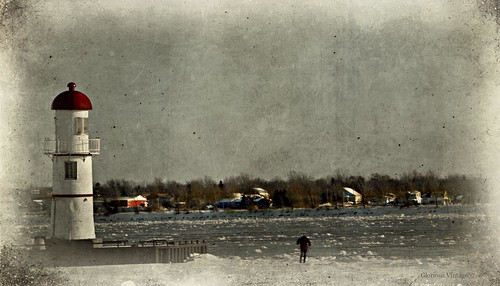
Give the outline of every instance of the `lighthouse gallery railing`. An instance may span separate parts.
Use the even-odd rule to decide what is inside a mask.
[[[44,144],[44,154],[60,154],[77,153],[81,153],[100,154],[100,139],[73,140],[57,140],[45,139]]]

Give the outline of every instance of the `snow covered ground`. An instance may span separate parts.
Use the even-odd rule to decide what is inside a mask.
[[[495,285],[494,273],[485,272],[475,266],[471,260],[461,259],[431,259],[422,261],[413,259],[391,260],[376,258],[365,258],[359,257],[350,261],[339,262],[334,258],[319,258],[311,257],[307,263],[298,263],[298,256],[285,255],[267,258],[249,259],[242,259],[238,257],[221,258],[209,254],[197,257],[191,262],[180,264],[159,264],[137,265],[94,266],[62,269],[68,278],[67,285],[129,285],[212,285],[216,286],[225,285]]]
[[[333,210],[319,210],[301,209],[289,210],[210,212],[172,213],[125,213],[109,216],[99,216],[95,218],[97,235],[106,239],[127,239],[131,242],[148,239],[161,238],[176,240],[205,239],[208,244],[208,254],[195,256],[190,262],[175,264],[121,265],[105,266],[68,267],[60,268],[66,280],[65,285],[279,285],[500,285],[500,274],[494,251],[495,232],[491,231],[490,217],[482,206],[457,206],[396,208],[392,207],[356,208]],[[308,235],[313,242],[306,264],[299,263],[299,254],[295,241],[302,234]],[[45,220],[41,218],[30,225],[31,236],[46,231]]]

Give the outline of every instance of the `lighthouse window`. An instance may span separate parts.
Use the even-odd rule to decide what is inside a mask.
[[[84,135],[88,134],[88,118],[78,117],[76,117],[74,121],[74,125],[75,135]]]
[[[75,161],[66,161],[65,164],[65,179],[69,179],[76,180],[77,178],[77,162]]]

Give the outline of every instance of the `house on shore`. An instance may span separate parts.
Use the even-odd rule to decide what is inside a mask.
[[[343,202],[349,202],[353,204],[358,204],[362,202],[362,195],[358,192],[353,189],[348,187],[344,187],[342,190]]]
[[[421,192],[419,191],[413,191],[408,193],[408,202],[409,204],[418,205],[422,204],[422,199]]]
[[[94,212],[97,213],[109,212],[113,213],[120,212],[131,212],[136,211],[147,208],[149,204],[146,198],[140,195],[135,197],[123,196],[108,199],[96,198],[94,201]]]

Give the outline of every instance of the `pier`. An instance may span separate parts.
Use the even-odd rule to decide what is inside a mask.
[[[181,263],[189,261],[195,254],[203,254],[207,253],[207,243],[203,240],[170,241],[162,239],[147,240],[135,242],[131,242],[127,240],[104,240],[100,239],[88,240],[72,241],[53,239],[44,239],[37,237],[30,251],[40,258],[44,258],[46,264],[53,266],[74,266],[97,265],[138,264],[163,263]]]
[[[170,244],[159,246],[156,247],[156,263],[179,263],[184,262],[190,258],[194,253],[203,254],[207,253],[207,244],[203,241],[200,243],[197,239],[193,244],[193,241],[187,242],[189,241],[180,242],[177,244],[174,243],[170,245]]]

